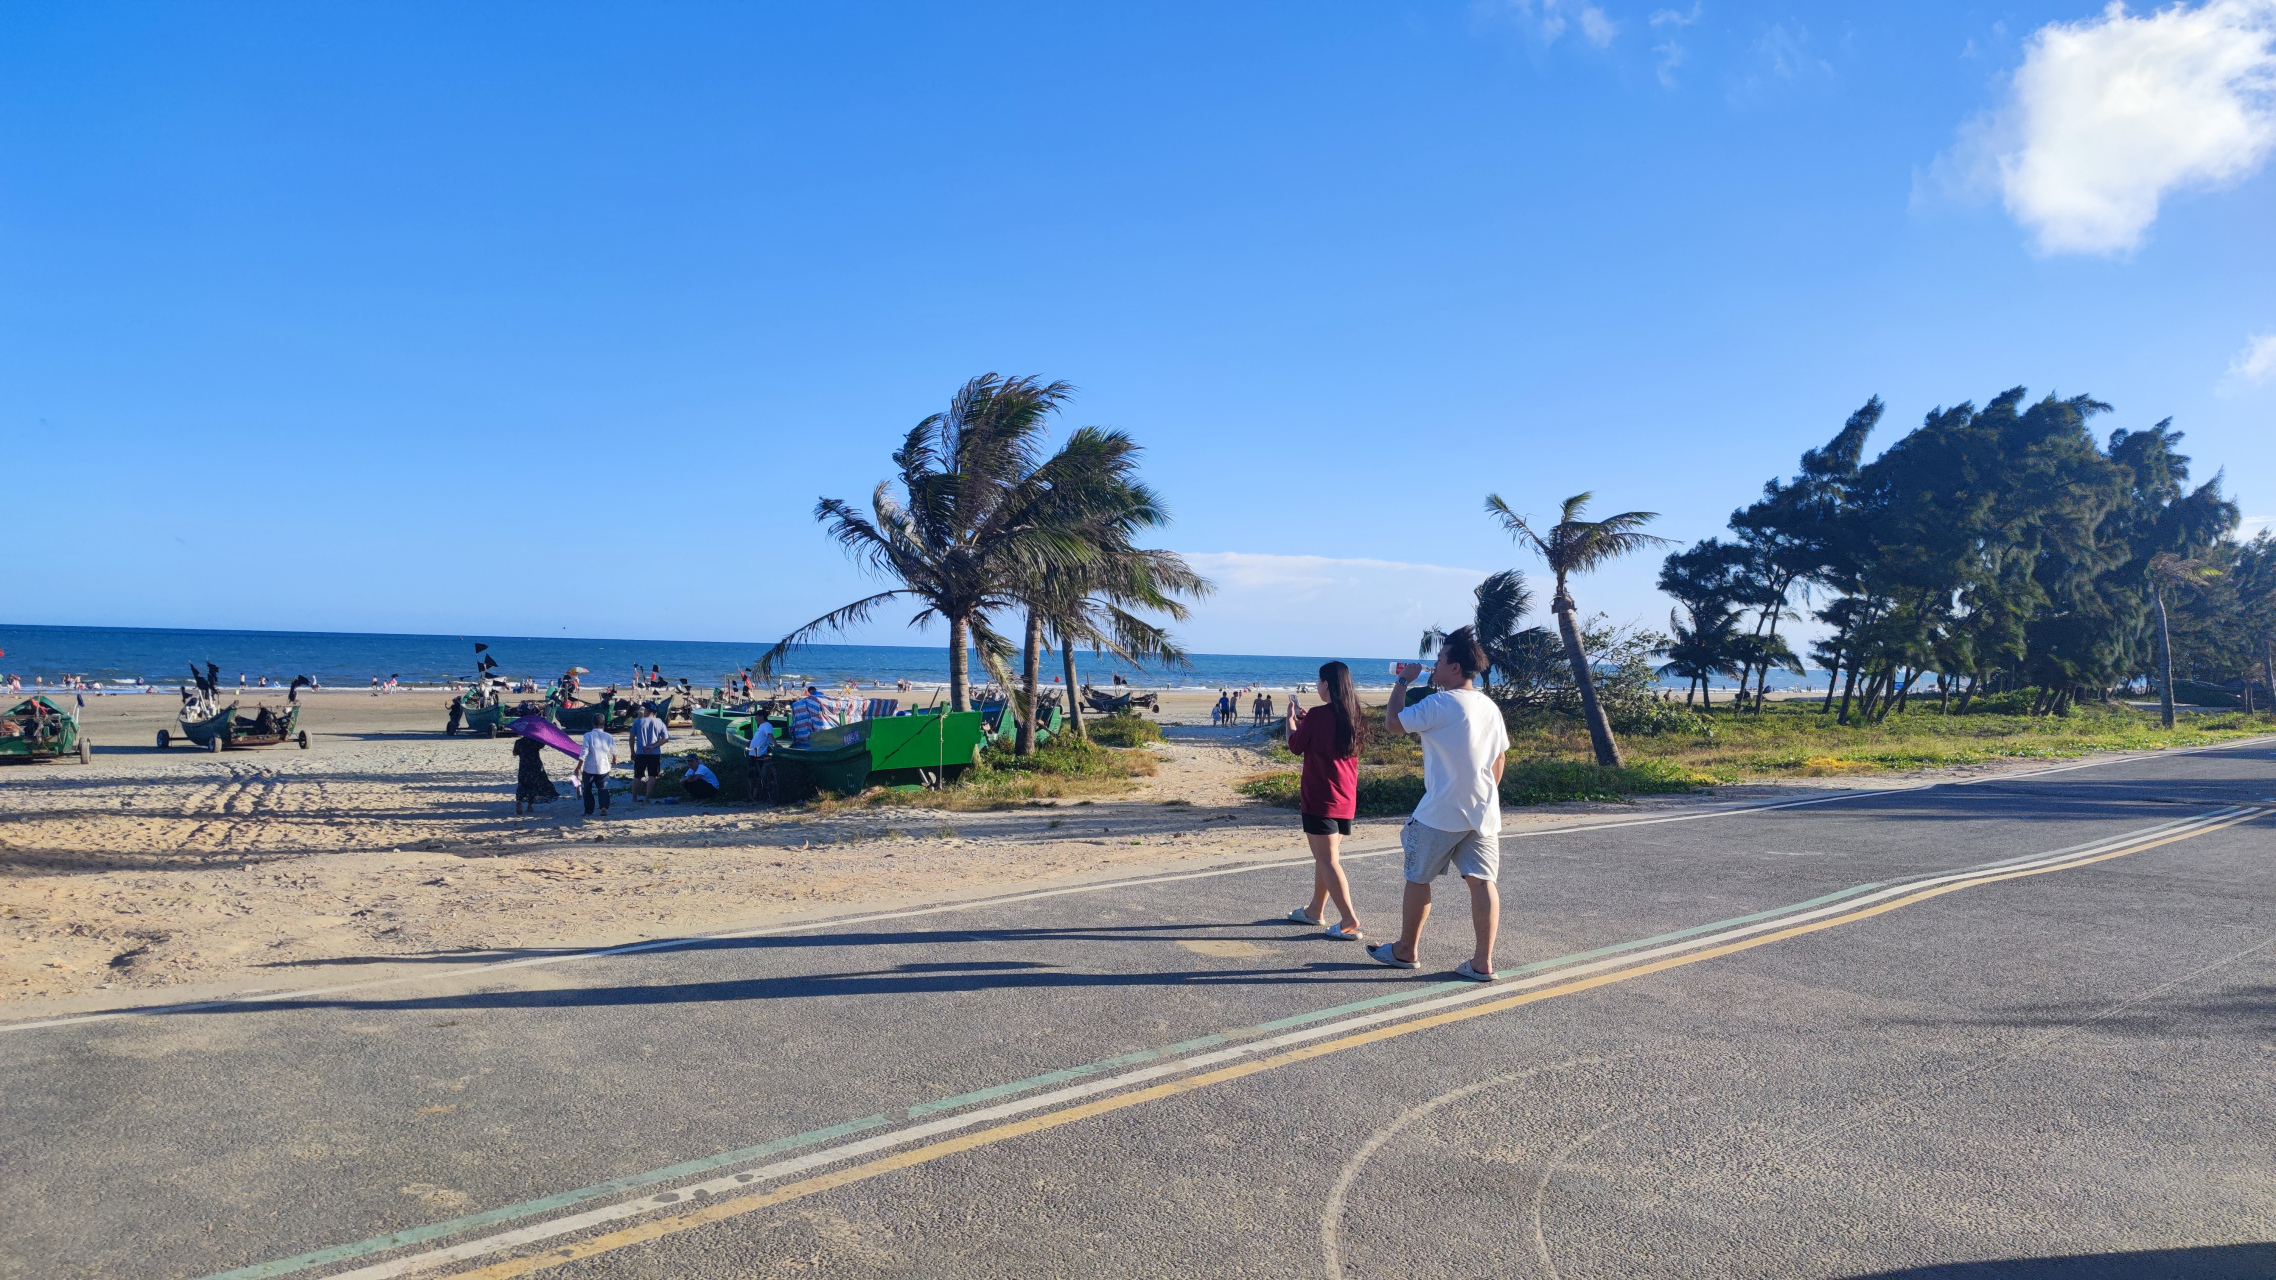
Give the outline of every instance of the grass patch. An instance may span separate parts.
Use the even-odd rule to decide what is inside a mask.
[[[1972,709],[1967,716],[1938,714],[1934,702],[1923,700],[1875,725],[1841,725],[1814,700],[1770,704],[1759,716],[1718,708],[1705,718],[1711,732],[1699,735],[1622,738],[1622,747],[1631,764],[1654,759],[1680,765],[1720,782],[1865,775],[2017,760],[2062,760],[2101,752],[2150,751],[2203,745],[2276,732],[2276,716],[2235,712],[2183,717],[2171,731],[2161,727],[2155,714],[2118,704],[2085,704],[2060,717]],[[1575,724],[1528,724],[1512,735],[1532,752],[1587,758],[1587,733]],[[2028,695],[2001,695],[2028,708]]]
[[[2029,693],[1982,701],[1966,716],[1942,714],[1927,700],[1874,724],[1842,725],[1815,700],[1773,703],[1758,715],[1720,707],[1700,716],[1700,733],[1622,736],[1624,769],[1597,769],[1586,731],[1576,720],[1550,715],[1513,717],[1511,758],[1501,790],[1504,805],[1521,806],[1573,800],[1618,801],[1635,795],[1687,793],[1720,783],[1885,774],[2013,760],[2062,760],[2103,752],[2136,752],[2195,746],[2276,733],[2276,714],[2231,711],[2185,716],[2169,731],[2151,713],[2121,704],[2076,706],[2068,716],[2029,716],[2010,708],[2030,706]],[[1365,817],[1409,813],[1422,794],[1419,741],[1411,735],[1387,735],[1380,729],[1381,708],[1368,708],[1371,732],[1360,750],[1360,812]],[[1241,790],[1253,798],[1284,807],[1296,806],[1298,773],[1278,770],[1251,779]],[[1295,764],[1295,758],[1277,749],[1267,755],[1276,764]]]
[[[1711,780],[1682,767],[1660,761],[1643,761],[1617,769],[1602,769],[1585,760],[1513,759],[1506,767],[1500,790],[1504,806],[1521,807],[1580,800],[1623,801],[1638,795],[1691,793],[1711,787]],[[1402,816],[1411,813],[1425,792],[1420,770],[1394,769],[1362,769],[1357,800],[1360,817]],[[1254,777],[1240,787],[1243,794],[1286,809],[1298,807],[1299,773],[1277,772]]]
[[[1093,743],[1112,747],[1131,748],[1147,746],[1164,741],[1159,725],[1138,715],[1124,712],[1087,721],[1085,725],[1086,734]]]

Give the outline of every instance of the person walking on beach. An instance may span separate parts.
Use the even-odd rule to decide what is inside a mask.
[[[1313,890],[1310,905],[1290,911],[1289,920],[1317,927],[1323,923],[1326,904],[1332,897],[1341,919],[1324,933],[1335,940],[1359,940],[1363,935],[1339,856],[1341,840],[1349,835],[1356,808],[1358,750],[1363,743],[1364,727],[1352,674],[1346,664],[1337,660],[1320,666],[1317,687],[1322,703],[1300,717],[1293,702],[1288,710],[1287,748],[1303,758],[1299,795],[1300,824],[1315,861]]]
[[[665,724],[646,703],[642,703],[631,728],[634,779],[632,789],[635,803],[644,803],[654,798],[654,792],[661,773],[661,755],[664,745],[671,737]],[[646,787],[645,798],[642,791],[644,780]]]
[[[1474,678],[1486,668],[1487,659],[1471,628],[1464,626],[1443,639],[1429,679],[1438,691],[1406,707],[1407,688],[1422,671],[1420,663],[1400,663],[1386,710],[1387,731],[1420,735],[1423,754],[1425,795],[1401,833],[1405,880],[1400,938],[1368,949],[1370,957],[1388,966],[1411,969],[1419,967],[1419,941],[1432,905],[1432,883],[1452,865],[1469,887],[1476,948],[1456,969],[1455,977],[1482,982],[1494,980],[1493,953],[1498,924],[1499,787],[1510,742],[1499,707],[1474,688]]]
[[[580,761],[580,788],[584,805],[584,814],[589,817],[594,814],[597,800],[600,815],[605,818],[608,814],[610,798],[607,786],[609,775],[614,766],[616,747],[614,738],[596,717],[594,725],[582,738],[582,755]]]

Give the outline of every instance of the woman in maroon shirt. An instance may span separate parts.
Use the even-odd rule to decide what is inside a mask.
[[[1299,908],[1288,914],[1291,921],[1320,926],[1328,900],[1332,897],[1343,919],[1325,932],[1327,937],[1352,941],[1363,937],[1339,855],[1341,838],[1349,835],[1356,811],[1357,757],[1364,727],[1352,674],[1344,662],[1328,662],[1320,668],[1317,690],[1322,703],[1299,716],[1292,699],[1287,718],[1287,748],[1303,757],[1299,807],[1302,825],[1315,860],[1314,887],[1309,909]]]

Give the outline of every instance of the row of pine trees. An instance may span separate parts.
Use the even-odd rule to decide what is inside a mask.
[[[1667,557],[1658,584],[1677,601],[1666,669],[1701,688],[1718,675],[1760,692],[1774,669],[1802,673],[1805,663],[1782,634],[1808,611],[1832,633],[1809,647],[1808,662],[1831,675],[1825,705],[1845,723],[1877,721],[1932,690],[1940,706],[1964,712],[1978,696],[2027,690],[2033,714],[2060,714],[2081,699],[2102,700],[2139,681],[2159,689],[2171,724],[2174,676],[2254,693],[2254,682],[2276,683],[2276,548],[2267,532],[2239,542],[2240,510],[2223,495],[2220,475],[2195,486],[2170,421],[2097,440],[2090,423],[2110,407],[2087,396],[2029,402],[2020,386],[1985,403],[1940,408],[1869,463],[1862,461],[1884,411],[1878,396],[1865,404],[1824,447],[1805,452],[1793,479],[1766,483],[1761,499],[1731,515],[1728,537],[1711,538]]]

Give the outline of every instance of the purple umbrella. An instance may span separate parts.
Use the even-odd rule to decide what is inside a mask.
[[[512,722],[510,729],[516,735],[535,739],[559,750],[575,758],[582,758],[582,749],[580,744],[554,723],[540,715],[529,715]]]

